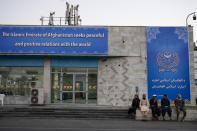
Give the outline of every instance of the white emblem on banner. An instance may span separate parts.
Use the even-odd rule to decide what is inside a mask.
[[[159,72],[177,72],[176,66],[177,67],[179,63],[179,57],[177,53],[176,52],[164,51],[166,52],[161,52],[157,54],[156,60],[159,67]]]
[[[147,27],[147,40],[150,44],[152,39],[157,39],[157,36],[160,32],[159,27]]]
[[[180,27],[175,29],[175,34],[179,35],[178,36],[178,39],[180,39],[184,41],[184,43],[187,43],[188,41],[188,31],[186,27],[182,27],[181,29]]]

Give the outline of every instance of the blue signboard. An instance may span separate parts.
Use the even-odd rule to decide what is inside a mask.
[[[189,64],[188,41],[188,31],[186,27],[147,27],[147,61],[148,93],[148,98],[150,99],[154,93],[155,94],[157,95],[160,101],[164,94],[167,94],[169,99],[172,101],[176,100],[177,94],[181,94],[183,98],[186,102],[190,102],[190,87],[189,68]]]
[[[108,29],[103,27],[51,27],[31,26],[0,26],[0,53],[21,54],[107,54],[108,52]]]

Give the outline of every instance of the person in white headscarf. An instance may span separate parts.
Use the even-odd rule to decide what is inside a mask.
[[[140,109],[144,117],[145,115],[145,118],[148,114],[149,110],[149,102],[147,98],[146,99],[146,94],[143,94],[142,99],[140,101]]]

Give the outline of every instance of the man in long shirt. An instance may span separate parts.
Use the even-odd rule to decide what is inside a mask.
[[[166,94],[164,94],[164,96],[162,100],[161,101],[161,106],[162,112],[163,120],[165,120],[165,113],[168,112],[168,115],[170,118],[171,121],[171,115],[172,109],[171,111],[170,103],[169,99],[168,99]]]
[[[176,99],[174,103],[175,103],[176,110],[177,114],[177,122],[179,119],[179,115],[182,110],[183,113],[183,118],[180,120],[183,121],[186,115],[185,104],[184,100],[182,99],[180,94],[178,94]]]
[[[134,115],[135,117],[136,113],[136,110],[139,109],[140,100],[137,94],[136,94],[132,102],[131,108],[129,108],[128,114]]]
[[[152,99],[150,101],[150,107],[152,111],[152,118],[154,119],[158,119],[158,116],[160,116],[160,111],[158,107],[157,96],[154,94]]]

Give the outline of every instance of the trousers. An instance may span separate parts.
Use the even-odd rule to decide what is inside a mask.
[[[171,117],[171,115],[172,111],[170,107],[166,108],[162,108],[162,116],[164,117],[166,112],[167,112],[169,117]]]
[[[184,119],[186,115],[186,110],[183,108],[176,108],[177,116],[177,121],[182,110],[183,114],[183,118],[181,119]]]

